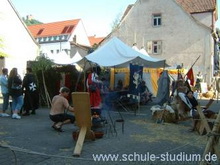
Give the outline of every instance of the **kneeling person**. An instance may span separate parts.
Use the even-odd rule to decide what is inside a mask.
[[[54,123],[52,127],[56,130],[60,132],[62,132],[62,125],[70,123],[74,123],[75,119],[75,117],[73,115],[67,114],[67,111],[74,112],[74,108],[70,106],[67,99],[66,98],[69,94],[70,91],[69,88],[65,87],[62,87],[60,90],[60,94],[53,97],[52,102],[52,106],[50,112],[50,118]]]

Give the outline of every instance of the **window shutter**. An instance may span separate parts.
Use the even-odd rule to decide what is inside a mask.
[[[146,48],[147,46],[147,52],[148,54],[152,54],[152,41],[148,41],[147,44]]]
[[[161,54],[162,52],[162,41],[157,41],[158,43],[158,54]]]

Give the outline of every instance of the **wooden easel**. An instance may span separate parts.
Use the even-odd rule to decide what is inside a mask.
[[[210,99],[208,103],[206,104],[208,105],[202,106],[197,106],[197,109],[200,117],[199,120],[201,123],[199,128],[198,131],[200,135],[203,135],[204,129],[206,132],[207,133],[211,132],[211,129],[209,125],[209,122],[214,122],[215,119],[209,119],[205,117],[204,113],[203,113],[201,108],[203,108],[208,109],[214,101],[213,99]]]
[[[95,140],[95,136],[93,131],[91,129],[92,124],[91,117],[91,110],[90,101],[90,97],[88,92],[73,92],[72,95],[72,99],[75,112],[76,123],[80,130],[76,145],[73,154],[73,156],[80,156],[85,138],[92,139],[90,140]]]
[[[205,150],[203,154],[203,160],[204,160],[205,156],[209,153],[213,154],[215,153],[220,161],[220,152],[219,148],[217,148],[219,143],[220,131],[220,110],[218,114],[218,115],[215,121],[212,131],[208,134],[209,136],[208,135],[208,140]],[[200,165],[205,165],[209,162],[203,161],[202,161],[201,160]]]
[[[211,129],[208,123],[208,120],[210,119],[207,119],[202,111],[201,107],[199,106],[197,106],[197,110],[199,114],[200,118],[199,119],[201,123],[199,128],[198,131],[200,135],[202,135],[205,129],[206,133],[212,132],[211,131]],[[194,120],[196,120],[195,118]]]

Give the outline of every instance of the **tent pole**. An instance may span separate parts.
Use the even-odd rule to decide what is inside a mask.
[[[84,93],[86,90],[86,75],[85,77],[86,73],[85,71],[86,65],[87,64],[85,58],[84,60],[84,65],[83,69],[84,75],[83,73],[84,86]]]
[[[78,91],[77,90],[77,87],[79,83],[79,82],[82,72],[85,72],[83,71],[79,73],[77,79],[75,86],[74,92]]]
[[[77,78],[77,80],[75,86],[74,92],[78,91],[77,90],[77,87],[79,83],[80,78],[82,73],[83,71],[84,73],[85,67],[85,61],[84,63],[82,72],[81,71]],[[84,88],[85,90],[85,87]]]
[[[113,80],[114,78],[113,83],[113,91],[115,87],[115,65],[114,67],[113,70],[114,68],[113,73]]]

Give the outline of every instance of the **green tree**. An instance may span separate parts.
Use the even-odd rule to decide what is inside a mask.
[[[51,76],[48,76],[47,72],[49,72],[51,70],[53,63],[52,61],[44,56],[38,56],[35,61],[31,64],[33,71],[37,76],[38,81],[38,85],[40,88],[40,93],[44,94],[45,95],[41,95],[41,100],[43,100],[47,103],[48,107],[51,105],[51,98],[48,91],[48,86],[51,86],[51,84],[49,85],[46,84],[46,78],[50,77],[51,80]],[[44,75],[47,74],[47,76]]]
[[[118,28],[119,25],[121,20],[121,15],[123,14],[120,13],[118,14],[117,15],[115,19],[114,19],[111,25],[112,31],[113,31]]]
[[[8,56],[4,51],[3,53],[4,44],[3,43],[3,39],[0,38],[0,57],[4,57]]]
[[[30,19],[32,20],[26,19],[24,17],[22,18],[25,23],[27,26],[39,24],[41,24],[43,23],[35,19]]]

